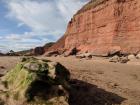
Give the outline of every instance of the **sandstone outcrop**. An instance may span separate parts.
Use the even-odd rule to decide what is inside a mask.
[[[95,55],[99,55],[106,56],[111,52],[111,53],[120,52],[124,54],[137,54],[140,50],[140,1],[138,0],[91,0],[91,1],[78,11],[73,17],[69,23],[66,31],[64,36],[52,47],[51,46],[51,50],[62,50],[66,51],[72,48],[76,47],[79,51],[80,53],[89,52]]]

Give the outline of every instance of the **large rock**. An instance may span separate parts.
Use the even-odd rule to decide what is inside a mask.
[[[136,56],[132,54],[130,55],[128,55],[128,59],[131,60],[136,60]]]
[[[83,53],[82,54],[78,54],[77,53],[76,58],[92,58],[92,54],[90,53]]]
[[[140,54],[137,54],[136,58],[139,59],[140,59]]]
[[[109,59],[109,62],[119,63],[117,62],[122,63],[127,63],[129,60],[127,56],[124,56],[120,57],[116,55],[112,57]]]
[[[78,49],[77,51],[76,47],[72,48],[71,48],[64,53],[64,56],[76,55],[78,53]]]
[[[128,57],[124,56],[122,58],[121,56],[120,63],[127,63],[129,61]]]
[[[44,51],[44,47],[37,47],[33,49],[32,54],[35,55],[40,55],[44,54],[45,50]]]
[[[116,55],[112,57],[109,59],[109,62],[114,62],[115,63],[120,62],[120,57]]]
[[[90,2],[81,8],[73,17],[69,23],[67,29],[65,33],[65,38],[60,39],[55,45],[52,49],[68,49],[68,50],[72,47],[76,47],[80,52],[84,52],[89,51],[87,52],[92,52],[97,55],[107,55],[113,52],[113,55],[117,51],[128,54],[129,53],[134,53],[134,54],[140,51],[140,31],[139,26],[140,28],[139,19],[140,9],[139,4],[140,6],[140,0],[91,0],[91,2]],[[61,44],[61,46],[57,46]]]
[[[68,70],[65,67],[58,63],[49,61],[47,60],[41,60],[34,58],[23,58],[21,63],[20,61],[20,63],[16,65],[16,67],[9,72],[3,77],[2,76],[2,81],[1,85],[6,88],[0,91],[0,99],[8,105],[32,105],[30,104],[37,105],[68,105],[68,100],[67,100],[69,95],[67,91],[70,87],[69,84],[70,74]]]

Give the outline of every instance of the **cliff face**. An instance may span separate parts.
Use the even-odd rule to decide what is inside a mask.
[[[81,52],[91,52],[95,54],[96,55],[106,55],[110,52],[115,51],[120,51],[126,53],[138,53],[140,50],[140,1],[138,0],[92,0],[80,10],[74,16],[69,23],[65,35],[66,36],[64,45],[64,49],[68,50],[69,49],[76,47]]]

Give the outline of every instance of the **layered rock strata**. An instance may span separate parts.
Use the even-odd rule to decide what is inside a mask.
[[[69,23],[67,29],[65,33],[65,38],[62,38],[62,41],[60,39],[51,49],[52,51],[54,46],[57,46],[57,49],[62,49],[66,51],[73,48],[77,48],[79,52],[90,52],[94,54],[95,55],[107,55],[111,52],[115,52],[120,51],[123,53],[138,53],[140,50],[140,1],[138,0],[91,0],[91,1],[78,11],[73,17]],[[62,46],[59,46],[60,42],[64,42],[60,45]]]

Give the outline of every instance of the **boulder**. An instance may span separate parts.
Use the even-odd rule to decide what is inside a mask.
[[[116,55],[109,59],[109,62],[111,62],[118,63],[116,62],[123,63],[127,63],[129,61],[128,57],[123,56],[121,57],[120,57]]]
[[[132,54],[130,55],[128,55],[128,59],[131,60],[135,60],[136,58],[136,56]]]
[[[136,57],[138,59],[140,59],[140,54],[137,54]]]
[[[120,63],[127,63],[129,61],[128,57],[124,57],[124,56],[120,58]]]
[[[76,55],[76,58],[83,59],[81,58],[85,58],[85,55],[83,54],[80,54]]]
[[[120,57],[116,55],[114,56],[108,60],[110,61],[108,62],[114,62],[115,63],[120,62]]]
[[[45,50],[44,51],[44,47],[35,47],[37,48],[33,49],[32,53],[34,54],[32,55],[40,55],[44,54]]]
[[[80,58],[85,58],[89,59],[92,58],[92,54],[90,53],[84,53],[76,55],[76,57],[82,59]]]
[[[92,54],[90,53],[86,53],[83,55],[87,58],[92,58]]]
[[[48,61],[49,60],[42,60],[34,58],[23,58],[20,63],[17,64],[15,68],[14,68],[10,71],[3,77],[2,76],[2,80],[1,85],[6,88],[2,90],[0,90],[0,99],[2,99],[6,104],[7,105],[11,105],[12,103],[15,105],[32,105],[30,104],[37,105],[68,105],[68,100],[69,95],[68,91],[67,91],[70,87],[69,83],[70,75],[69,71],[62,65],[60,63]]]
[[[71,48],[64,53],[65,58],[66,57],[72,55],[76,55],[78,51],[76,47],[72,48]]]

